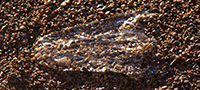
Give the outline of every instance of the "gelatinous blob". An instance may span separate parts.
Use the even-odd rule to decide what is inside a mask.
[[[144,54],[143,53],[144,49],[150,49],[154,46],[151,38],[146,36],[143,29],[145,27],[139,21],[139,20],[157,15],[153,13],[145,13],[141,14],[135,13],[130,13],[128,14],[124,14],[118,15],[99,21],[93,22],[79,26],[68,28],[62,31],[53,32],[49,34],[39,38],[35,44],[34,50],[35,52],[35,57],[39,62],[41,64],[46,65],[53,68],[57,68],[61,67],[66,71],[75,71],[77,70],[82,71],[86,70],[92,72],[102,72],[109,71],[118,73],[122,73],[130,76],[139,75],[146,70],[150,70],[148,68],[144,69],[141,68],[141,58]],[[148,46],[150,48],[145,48]]]

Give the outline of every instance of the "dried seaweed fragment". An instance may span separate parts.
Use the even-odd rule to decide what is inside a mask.
[[[153,47],[153,42],[151,38],[146,36],[143,29],[145,27],[139,21],[140,19],[145,18],[151,17],[157,15],[153,13],[145,13],[141,14],[135,13],[130,13],[128,14],[124,14],[118,15],[99,21],[93,22],[79,26],[72,27],[62,31],[53,32],[49,34],[39,38],[35,44],[34,50],[35,52],[35,58],[40,62],[38,63],[43,64],[53,68],[57,68],[61,67],[66,71],[75,71],[77,70],[82,71],[86,69],[91,72],[102,72],[109,71],[118,73],[122,73],[131,76],[135,76],[139,75],[149,68],[141,70],[140,66],[141,62],[141,57],[143,57],[143,52],[146,46]]]

